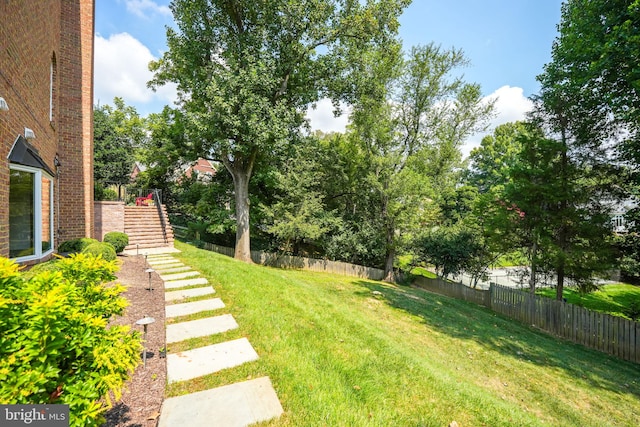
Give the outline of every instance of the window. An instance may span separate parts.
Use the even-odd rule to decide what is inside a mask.
[[[22,261],[37,259],[52,252],[53,246],[53,178],[41,169],[20,165],[11,165],[10,176],[9,207],[9,235],[10,245],[9,249],[10,257]]]
[[[56,57],[53,52],[50,67],[50,87],[49,118],[50,122],[54,122],[55,97],[56,97],[57,70]]]
[[[626,223],[624,215],[617,214],[619,215],[613,215],[612,222],[614,230],[614,231],[619,232],[624,232],[626,229]]]

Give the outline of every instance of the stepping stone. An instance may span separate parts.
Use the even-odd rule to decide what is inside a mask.
[[[188,272],[187,272],[171,274],[160,274],[160,278],[164,281],[167,281],[183,279],[190,277],[197,276],[201,275],[198,271],[192,270]]]
[[[209,281],[205,278],[195,278],[193,279],[189,279],[170,281],[165,282],[165,289],[173,289],[190,286],[201,285],[207,285]]]
[[[187,380],[214,373],[227,368],[235,367],[251,361],[257,360],[259,357],[249,342],[246,338],[243,338],[235,340],[167,355],[167,379],[169,383]]]
[[[177,265],[177,263],[174,267],[173,263],[170,268],[164,268],[164,266],[161,268],[156,267],[155,270],[160,274],[168,274],[181,272],[190,271],[192,267],[181,265]]]
[[[167,292],[165,294],[165,302],[179,300],[187,298],[202,296],[211,294],[215,293],[214,289],[210,286],[205,287],[189,289]]]
[[[165,272],[168,270],[175,268],[187,268],[191,269],[190,267],[186,266],[183,264],[168,264],[164,265],[152,265],[151,268],[152,268],[159,274],[166,274]],[[188,270],[183,270],[186,271]],[[169,274],[171,273],[170,271]]]
[[[147,257],[148,260],[167,259],[174,259],[174,257],[172,255],[168,254],[148,254]]]
[[[176,260],[174,259],[163,259],[159,260],[147,260],[148,263],[153,266],[160,265],[176,263]]]
[[[235,329],[239,327],[237,323],[231,314],[226,314],[218,316],[199,319],[167,325],[166,330],[166,343],[173,343],[186,340],[187,339],[213,335]]]
[[[169,258],[169,259],[149,260],[146,261],[150,264],[156,264],[161,263],[159,264],[163,266],[171,264],[178,264],[183,265],[185,264],[181,261],[174,258]],[[167,262],[167,261],[171,261],[172,262]]]
[[[165,399],[162,405],[158,427],[171,427],[185,425],[192,427],[206,427],[214,425],[228,427],[243,427],[278,417],[284,412],[269,377],[262,377],[253,380],[241,382],[212,389]]]
[[[225,307],[225,305],[219,297],[214,299],[202,300],[193,302],[169,305],[165,306],[165,317],[170,318],[184,316],[201,312],[220,309]]]

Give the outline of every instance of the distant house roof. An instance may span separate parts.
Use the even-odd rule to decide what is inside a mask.
[[[202,158],[198,158],[196,162],[187,168],[184,173],[189,179],[195,171],[196,177],[212,177],[217,173],[217,169],[214,162],[210,160]]]
[[[136,161],[133,167],[132,166],[132,171],[130,175],[130,180],[135,180],[138,174],[147,170],[147,166],[141,163]]]

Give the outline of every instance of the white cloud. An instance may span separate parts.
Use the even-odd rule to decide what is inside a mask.
[[[523,89],[518,87],[512,87],[507,85],[501,87],[489,95],[483,98],[483,102],[492,99],[496,99],[495,108],[496,115],[491,121],[488,129],[484,132],[476,134],[470,137],[461,149],[464,156],[467,157],[472,149],[479,146],[483,137],[493,132],[496,127],[502,124],[526,119],[526,114],[533,108],[533,103],[528,98],[524,96]]]
[[[345,132],[345,130],[349,120],[349,110],[345,106],[341,106],[342,112],[341,116],[335,117],[333,113],[334,108],[330,99],[324,98],[316,103],[316,108],[309,107],[306,115],[310,122],[312,130],[320,130],[324,132]]]
[[[134,14],[139,17],[147,19],[154,15],[158,14],[168,16],[172,15],[171,11],[168,6],[162,6],[151,0],[126,0],[126,6],[128,11]]]
[[[163,105],[172,105],[177,98],[176,86],[172,84],[165,85],[154,92],[145,85],[154,76],[148,68],[149,62],[156,59],[147,47],[128,33],[112,34],[107,40],[98,34],[95,38],[95,56],[94,97],[95,103],[110,104],[115,96],[124,98],[126,104],[135,106],[139,113],[159,112]],[[151,104],[155,104],[155,108],[151,111]]]
[[[533,104],[524,94],[523,89],[518,87],[512,87],[507,85],[501,87],[489,95],[483,98],[483,102],[487,102],[492,99],[496,99],[495,108],[495,116],[490,122],[487,131],[473,135],[469,138],[462,148],[463,155],[467,157],[471,150],[479,145],[483,137],[493,132],[496,127],[502,124],[526,119],[526,115],[532,108]],[[311,127],[314,130],[318,129],[327,132],[344,132],[348,123],[348,108],[343,108],[343,114],[336,118],[333,114],[333,106],[330,100],[325,98],[318,102],[315,109],[310,107],[307,111],[307,117],[310,121]]]

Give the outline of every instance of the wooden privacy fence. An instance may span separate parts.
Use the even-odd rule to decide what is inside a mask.
[[[464,300],[470,302],[490,308],[491,306],[491,292],[488,290],[474,289],[459,283],[451,282],[439,278],[433,279],[420,276],[415,279],[414,284],[420,287],[435,293],[446,296]]]
[[[619,317],[593,311],[571,304],[531,294],[529,292],[497,285],[492,283],[489,290],[474,289],[459,283],[451,282],[441,279],[433,279],[418,277],[414,283],[420,287],[438,294],[463,300],[487,307],[496,312],[559,337],[615,356],[625,360],[640,363],[640,323]],[[381,280],[384,276],[384,270],[340,262],[276,254],[252,250],[251,255],[254,262],[272,267],[304,269],[313,271],[333,273],[374,280]],[[234,256],[234,249],[204,242],[204,248],[229,256]]]
[[[630,320],[590,310],[571,304],[542,297],[518,290],[492,284],[490,289],[491,295],[491,309],[499,313],[568,340],[615,356],[625,360],[640,363],[640,323]]]
[[[476,290],[461,284],[438,279],[419,278],[413,283],[432,292],[482,305],[509,318],[516,320],[564,339],[607,353],[625,360],[640,363],[640,323],[630,320],[594,311],[568,303],[530,294],[529,292],[497,285],[492,283],[489,290]]]
[[[288,268],[309,270],[311,271],[333,273],[353,277],[363,278],[373,280],[381,280],[384,276],[384,270],[341,262],[327,260],[293,256],[274,253],[269,253],[261,251],[251,251],[251,257],[253,262],[267,266],[288,269]],[[234,256],[234,249],[205,242],[203,248],[212,251],[232,257]]]

